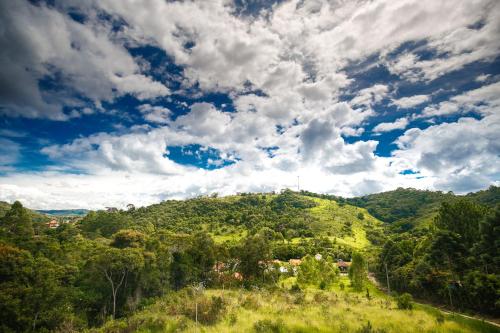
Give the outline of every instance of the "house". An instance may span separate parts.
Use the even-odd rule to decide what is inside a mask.
[[[288,269],[286,267],[282,266],[279,267],[279,272],[282,273],[288,273]]]
[[[347,273],[349,268],[351,264],[351,262],[346,262],[341,259],[340,258],[337,262],[337,267],[338,267],[340,272],[343,273]]]
[[[49,222],[45,224],[51,229],[54,229],[58,227],[59,227],[59,222],[56,220],[54,219]]]
[[[217,273],[221,274],[224,270],[226,267],[225,263],[221,262],[216,262],[213,267],[213,270]]]
[[[290,265],[295,266],[299,266],[301,264],[302,260],[300,259],[290,259],[289,262]]]
[[[118,209],[115,207],[106,207],[106,211],[109,212],[118,212]]]

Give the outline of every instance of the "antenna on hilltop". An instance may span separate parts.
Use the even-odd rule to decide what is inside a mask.
[[[300,192],[300,176],[297,176],[297,191]]]

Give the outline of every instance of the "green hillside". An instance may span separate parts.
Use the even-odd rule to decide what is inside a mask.
[[[500,187],[491,186],[489,189],[469,194],[465,196],[457,196],[450,192],[446,193],[438,191],[431,191],[399,188],[393,191],[372,194],[360,197],[345,199],[345,201],[353,205],[365,208],[374,216],[384,222],[394,224],[392,229],[398,229],[402,231],[408,230],[415,227],[428,227],[436,216],[442,203],[463,197],[488,207],[493,208],[500,202]]]
[[[412,296],[424,302],[432,302],[451,310],[498,320],[500,309],[500,227],[500,210],[491,209],[498,200],[496,187],[485,191],[460,197],[449,194],[404,189],[353,199],[286,190],[279,193],[246,193],[225,197],[200,197],[187,200],[170,200],[146,207],[114,211],[94,211],[51,230],[39,220],[48,218],[23,207],[20,203],[0,206],[5,213],[0,218],[0,332],[84,332],[120,333],[137,332],[460,332],[496,332],[496,327],[471,318],[444,313],[431,306],[414,303]]]
[[[45,222],[49,220],[49,218],[45,215],[33,210],[31,210],[27,209],[32,218],[34,222]],[[0,201],[0,218],[4,216],[11,208],[11,204],[10,204],[6,202]]]

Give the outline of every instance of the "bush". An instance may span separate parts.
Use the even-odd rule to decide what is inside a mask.
[[[408,310],[414,309],[413,308],[413,299],[412,295],[408,293],[405,293],[397,297],[397,305],[399,309]]]
[[[221,317],[225,311],[225,305],[221,297],[212,296],[211,298],[202,297],[198,298],[197,303],[197,314],[196,313],[196,304],[190,304],[190,306],[185,309],[185,315],[189,317],[190,319],[195,320],[197,315],[197,321],[205,325],[212,325],[216,323]]]
[[[319,287],[321,290],[325,290],[327,286],[327,283],[323,280],[322,280],[319,285]]]
[[[242,300],[241,305],[242,307],[246,309],[255,310],[259,308],[260,306],[258,299],[254,296],[252,295],[248,295]]]
[[[299,305],[304,303],[305,301],[305,294],[301,292],[295,294],[294,303],[295,304]]]
[[[229,324],[230,326],[234,326],[236,324],[238,317],[237,319],[237,314],[233,312],[229,314],[229,319],[228,317]]]
[[[268,319],[258,321],[254,324],[254,328],[255,332],[260,333],[278,333],[285,332],[287,331],[285,326],[282,320],[272,321]]]
[[[358,328],[357,333],[386,333],[386,330],[384,329],[374,329],[370,321],[368,321],[366,325],[363,325],[359,330]]]
[[[292,292],[297,293],[302,291],[300,287],[296,282],[295,284],[293,284],[290,290]]]

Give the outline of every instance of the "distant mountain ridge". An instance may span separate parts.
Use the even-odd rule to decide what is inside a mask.
[[[86,209],[68,209],[66,210],[36,210],[36,212],[47,215],[58,216],[84,216],[90,211]]]

